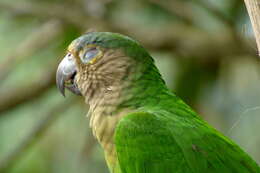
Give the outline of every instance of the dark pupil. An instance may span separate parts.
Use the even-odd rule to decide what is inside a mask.
[[[94,58],[98,53],[98,50],[95,48],[89,50],[85,53],[84,57],[84,61],[87,62]]]

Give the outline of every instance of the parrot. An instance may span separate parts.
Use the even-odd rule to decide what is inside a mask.
[[[89,124],[94,136],[100,144],[104,151],[104,155],[108,168],[111,173],[260,173],[260,168],[256,162],[250,156],[231,140],[211,126],[204,120],[197,113],[172,91],[167,86],[154,62],[153,58],[139,42],[127,36],[121,34],[109,32],[89,32],[73,40],[69,45],[65,56],[58,66],[56,74],[56,81],[57,87],[61,93],[65,96],[65,88],[77,95],[84,97],[86,103],[89,107],[88,114],[89,120]]]

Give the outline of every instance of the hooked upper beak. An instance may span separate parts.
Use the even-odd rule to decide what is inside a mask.
[[[72,54],[68,53],[61,62],[58,67],[56,74],[56,84],[59,90],[65,98],[65,87],[75,94],[78,95],[82,95],[75,82],[75,78],[77,71],[75,59]]]

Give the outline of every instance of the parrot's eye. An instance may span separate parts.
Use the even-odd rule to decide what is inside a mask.
[[[94,59],[100,54],[100,50],[96,48],[92,48],[88,50],[83,54],[83,57],[82,55],[81,59],[84,64],[93,62]]]

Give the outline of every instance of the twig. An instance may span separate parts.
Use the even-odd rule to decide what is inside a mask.
[[[253,111],[259,110],[260,108],[260,106],[255,106],[257,107],[248,108],[242,112],[240,116],[238,118],[233,124],[229,130],[228,130],[227,134],[230,134],[237,125],[241,122],[242,118],[244,118],[248,112]]]
[[[60,115],[64,112],[71,106],[75,103],[75,99],[66,99],[66,101],[56,106],[49,111],[43,119],[39,120],[39,121],[26,137],[23,139],[21,143],[16,146],[16,147],[0,160],[0,172],[6,172],[6,170],[10,168],[22,155],[26,150],[38,141],[46,131],[50,125],[52,125],[55,121],[59,115]]]
[[[16,64],[27,58],[41,48],[45,47],[50,42],[62,31],[61,23],[57,20],[51,20],[47,22],[46,22],[33,33],[26,38],[17,48],[13,49],[14,51],[8,56],[4,62],[0,64],[0,81],[2,81],[7,78],[8,75],[11,71]]]
[[[252,25],[255,35],[257,45],[258,49],[258,54],[260,57],[260,4],[259,0],[244,0],[244,1],[246,5],[247,10],[249,14],[249,15]]]

